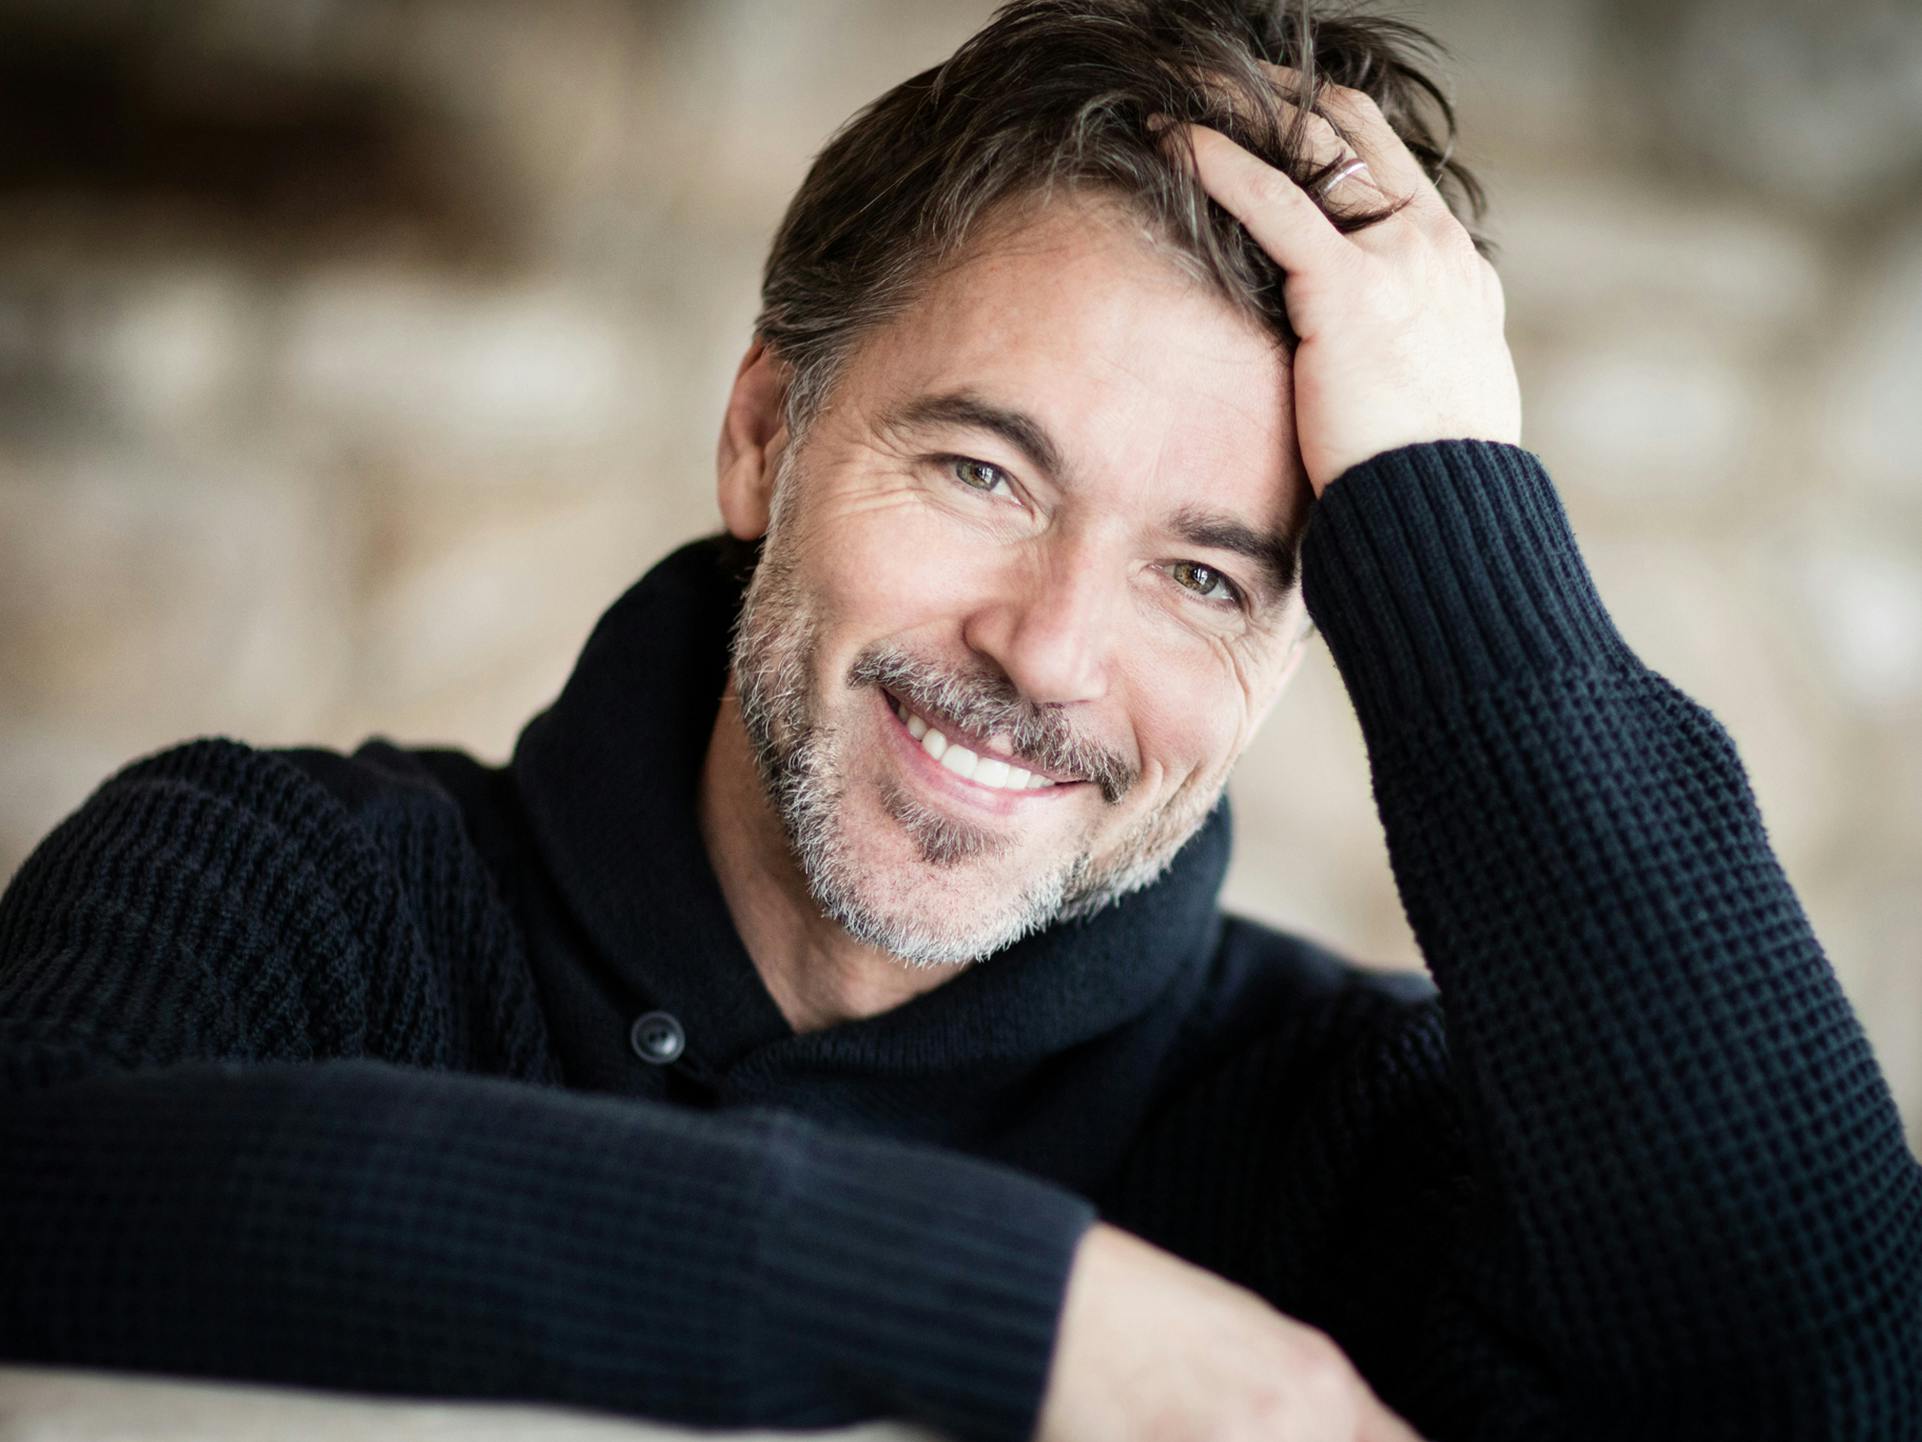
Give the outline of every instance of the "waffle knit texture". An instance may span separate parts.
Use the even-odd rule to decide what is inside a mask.
[[[1098,1215],[1231,1278],[1333,1336],[1385,1400],[1430,1438],[1904,1439],[1922,1437],[1922,1182],[1884,1078],[1778,863],[1725,728],[1628,650],[1597,597],[1548,476],[1526,450],[1449,441],[1392,451],[1346,473],[1314,506],[1302,562],[1306,600],[1356,706],[1397,885],[1432,979],[1386,976],[1218,908],[1231,824],[1224,803],[1156,884],[1087,920],[1048,929],[886,1014],[795,1036],[735,934],[695,826],[695,779],[720,692],[743,558],[719,539],[677,550],[607,613],[557,703],[530,724],[508,766],[372,740],[351,756],[200,740],[128,766],[46,839],[0,897],[0,1357],[410,1395],[558,1402],[704,1426],[820,1427],[897,1414],[974,1442],[1016,1442],[1034,1432],[1075,1246]],[[686,1052],[659,1066],[629,1047],[629,1024],[657,1009],[683,1024]]]

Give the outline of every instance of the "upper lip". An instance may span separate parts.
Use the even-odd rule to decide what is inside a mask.
[[[939,717],[913,702],[891,691],[884,691],[888,697],[942,733],[952,743],[961,743],[981,757],[1001,760],[1054,782],[1063,784],[1081,781],[1082,777],[1069,773],[1053,771],[1034,764],[1024,758],[995,751],[988,745],[987,738],[980,733]]]

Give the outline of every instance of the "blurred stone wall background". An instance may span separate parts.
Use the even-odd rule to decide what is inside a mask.
[[[555,694],[598,611],[673,544],[714,528],[713,454],[722,401],[748,335],[763,252],[784,202],[834,124],[890,84],[943,57],[989,13],[974,0],[0,0],[0,877],[112,768],[194,733],[349,746],[372,732],[504,758],[521,723]],[[1561,0],[1551,5],[1435,0],[1404,10],[1450,44],[1466,156],[1490,185],[1531,443],[1555,473],[1606,601],[1641,657],[1723,718],[1738,742],[1775,843],[1922,1139],[1922,7],[1868,0]],[[1359,737],[1326,651],[1318,651],[1236,777],[1240,840],[1229,903],[1381,965],[1419,965],[1387,868]]]

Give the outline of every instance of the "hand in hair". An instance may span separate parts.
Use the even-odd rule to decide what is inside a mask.
[[[1290,323],[1300,339],[1292,369],[1298,448],[1316,496],[1351,466],[1391,448],[1434,439],[1474,439],[1520,443],[1521,404],[1513,363],[1503,334],[1504,304],[1500,281],[1421,166],[1367,94],[1324,85],[1306,122],[1325,174],[1358,155],[1368,169],[1342,181],[1321,200],[1214,128],[1179,124],[1169,134],[1185,133],[1198,178],[1215,201],[1237,218],[1286,275],[1283,292]],[[1351,199],[1375,209],[1385,199],[1396,207],[1390,216],[1344,235],[1324,212]],[[1268,66],[1293,91],[1300,77],[1284,67]]]
[[[1191,1442],[1213,1439],[1271,1442],[1420,1442],[1415,1433],[1381,1403],[1327,1335],[1287,1317],[1251,1293],[1108,1224],[1097,1224],[1083,1237],[1069,1282],[1048,1387],[1036,1435],[1037,1442]]]

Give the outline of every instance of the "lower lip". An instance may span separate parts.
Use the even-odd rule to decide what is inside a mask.
[[[925,786],[981,810],[998,815],[1012,815],[1018,810],[1057,801],[1087,783],[1077,782],[1060,782],[1048,787],[1019,791],[984,786],[961,776],[935,760],[911,734],[896,712],[892,700],[877,687],[876,692],[882,704],[887,730],[893,744],[904,752],[903,763]]]

